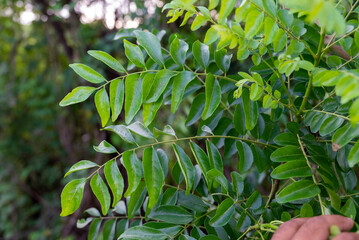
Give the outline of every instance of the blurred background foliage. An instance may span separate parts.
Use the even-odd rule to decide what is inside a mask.
[[[68,91],[80,83],[85,86],[85,81],[76,76],[68,67],[70,63],[81,62],[91,65],[108,78],[115,77],[105,66],[92,61],[86,53],[88,49],[104,50],[120,60],[124,54],[121,40],[114,40],[115,34],[119,37],[127,33],[126,28],[136,28],[166,30],[167,36],[179,30],[184,39],[196,39],[198,32],[194,34],[185,27],[180,30],[177,22],[167,25],[165,14],[160,14],[160,9],[166,1],[152,0],[0,0],[0,166],[0,239],[86,239],[86,231],[76,231],[76,220],[80,217],[75,214],[68,218],[60,218],[60,194],[64,184],[63,176],[70,166],[82,159],[89,159],[101,163],[101,155],[91,151],[92,147],[107,137],[105,132],[100,132],[100,120],[95,113],[94,104],[89,102],[67,108],[60,109],[58,103]],[[86,204],[91,205],[91,194],[85,192]],[[81,206],[82,210],[89,207]]]

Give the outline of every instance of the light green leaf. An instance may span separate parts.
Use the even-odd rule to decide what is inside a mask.
[[[107,123],[110,118],[110,105],[109,98],[107,92],[105,88],[101,88],[95,95],[95,102],[96,108],[98,112],[101,119],[102,127],[104,127]]]
[[[106,81],[106,79],[100,74],[91,68],[83,64],[76,63],[68,65],[77,73],[77,74],[86,80],[92,83],[98,84]]]
[[[140,48],[136,45],[126,40],[124,40],[125,53],[127,58],[135,65],[138,67],[143,68],[145,68],[144,56]]]
[[[117,152],[116,148],[109,143],[105,140],[104,140],[97,146],[93,146],[94,150],[97,152],[108,154],[115,153]]]
[[[217,30],[215,30],[212,26],[211,28],[207,30],[204,40],[204,43],[207,45],[209,45],[213,43],[219,38],[219,34],[218,34]]]
[[[122,110],[124,99],[124,81],[121,77],[120,79],[113,80],[110,84],[110,103],[112,114],[112,122],[115,122],[120,114]]]
[[[357,211],[356,210],[355,201],[354,203],[353,199],[348,199],[344,205],[341,209],[340,212],[345,216],[350,218],[354,220],[356,216]]]
[[[97,174],[93,176],[90,182],[90,185],[92,190],[96,197],[99,201],[101,205],[103,215],[107,215],[107,213],[110,207],[111,203],[111,199],[109,191],[105,183],[99,175],[100,174]]]
[[[80,179],[76,179],[69,182],[64,188],[61,194],[61,206],[62,210],[60,216],[67,216],[75,212],[79,207],[80,206],[83,195],[84,187],[86,182],[86,178],[82,178]]]
[[[129,151],[127,151],[123,153],[123,164],[126,169],[128,178],[128,187],[124,196],[127,197],[131,195],[137,188],[140,183],[140,181],[142,177],[142,165],[135,152]]]
[[[208,9],[211,10],[217,7],[219,3],[219,0],[209,0],[209,5]]]
[[[343,147],[347,144],[354,138],[358,136],[359,136],[359,125],[357,125],[354,127],[351,126],[351,124],[346,124],[346,125],[338,129],[334,134],[332,138],[333,144],[337,144],[338,145],[338,149]],[[333,149],[337,149],[337,147],[333,147]]]
[[[264,8],[271,16],[276,17],[277,13],[276,3],[272,0],[266,0],[264,1],[263,2],[263,6]]]
[[[187,86],[195,77],[195,76],[192,72],[188,71],[182,71],[174,77],[174,81],[172,89],[171,109],[171,112],[174,113],[176,112],[182,99],[184,92]]]
[[[125,120],[126,124],[129,124],[135,116],[139,110],[141,106],[142,102],[142,81],[141,77],[137,74],[132,74],[127,77],[125,81]]]
[[[320,190],[318,186],[313,183],[313,181],[307,180],[302,180],[293,183],[287,186],[282,190],[280,192],[276,197],[278,203],[282,204],[288,202],[304,199],[311,198],[319,194]]]
[[[133,137],[131,133],[126,126],[122,125],[112,125],[102,129],[107,130],[115,133],[120,136],[123,140],[129,143],[135,144],[136,143],[134,138]]]
[[[306,160],[305,157],[302,152],[298,147],[289,145],[278,149],[273,152],[270,157],[270,159],[274,162],[286,162],[298,160]]]
[[[207,18],[202,15],[200,15],[198,14],[192,23],[191,28],[192,31],[196,31],[197,30],[207,22]]]
[[[274,41],[275,37],[279,30],[279,28],[276,22],[272,19],[268,17],[266,17],[264,23],[264,29],[265,33],[264,40],[263,40],[266,45],[268,45],[272,43]]]
[[[173,144],[174,151],[180,167],[185,179],[186,183],[186,195],[188,195],[192,189],[194,183],[195,177],[195,169],[193,165],[192,164],[191,160],[187,155],[182,148],[175,144]]]
[[[300,217],[304,218],[305,217],[313,217],[313,209],[309,203],[305,203],[305,205],[304,203],[300,211]]]
[[[218,82],[213,76],[211,73],[208,73],[206,78],[205,85],[205,93],[206,101],[204,110],[202,115],[202,119],[204,120],[208,119],[212,115],[219,105],[221,100],[221,88]]]
[[[149,103],[158,101],[158,100],[166,88],[170,80],[175,74],[174,72],[168,69],[164,69],[159,71],[158,71],[153,82],[150,90],[148,94],[146,99],[146,103]]]
[[[249,91],[246,87],[242,92],[243,106],[245,118],[245,125],[247,130],[251,130],[257,125],[258,117],[258,106],[256,101],[251,101]]]
[[[128,229],[119,237],[119,239],[134,240],[154,240],[152,239],[161,240],[165,240],[169,237],[165,233],[159,230],[152,228],[144,226],[136,226]]]
[[[156,102],[148,103],[144,103],[143,106],[143,112],[142,110],[143,120],[144,124],[146,127],[151,124],[155,117],[163,102],[163,97],[160,97]]]
[[[189,48],[188,44],[184,41],[176,37],[172,42],[170,48],[170,52],[171,56],[175,62],[177,64],[182,67],[185,63],[186,59],[186,55]]]
[[[121,200],[124,188],[124,183],[123,178],[121,174],[117,165],[116,159],[109,161],[105,164],[104,170],[104,174],[108,184],[112,192],[113,197],[113,201],[112,206],[113,207]]]
[[[141,207],[146,196],[147,190],[145,184],[145,183],[146,182],[140,181],[137,186],[131,194],[130,201],[129,199],[128,206],[128,218],[131,219],[135,216],[139,209]]]
[[[129,130],[138,135],[146,138],[153,139],[155,138],[152,132],[140,122],[138,120],[127,127]]]
[[[354,145],[350,151],[349,155],[348,160],[349,165],[351,168],[359,162],[359,140],[358,140],[355,145]]]
[[[150,147],[145,149],[143,155],[143,165],[144,177],[148,192],[149,196],[149,201],[147,207],[147,209],[152,209],[155,205],[157,202],[162,191],[162,189],[164,182],[164,177],[162,168],[157,153],[154,149]]]
[[[356,99],[352,104],[350,108],[350,119],[352,123],[357,124],[359,121],[359,99]]]
[[[221,227],[227,224],[230,220],[235,212],[235,208],[234,203],[230,198],[226,198],[220,205],[217,209],[216,212],[215,216],[209,221],[210,225],[214,227]]]
[[[87,53],[98,60],[100,60],[101,61],[114,70],[121,73],[125,73],[126,71],[122,65],[117,60],[107,53],[103,51],[93,50],[89,50]]]
[[[74,172],[91,168],[95,167],[99,167],[99,165],[90,161],[86,160],[82,160],[78,162],[71,167],[65,175],[64,177],[65,177],[70,174]]]
[[[78,103],[87,100],[92,93],[97,89],[93,87],[86,87],[80,86],[82,87],[77,87],[74,89],[63,98],[59,104],[62,107]]]
[[[226,22],[227,17],[230,15],[234,8],[236,1],[237,0],[221,0],[221,7],[219,12],[218,21],[219,24],[224,25]]]
[[[252,10],[248,15],[246,21],[245,30],[244,28],[245,34],[245,38],[247,39],[251,39],[257,34],[260,29],[260,27],[263,23],[264,18],[264,14],[263,12],[259,12],[256,10]]]
[[[204,44],[197,40],[197,41],[193,43],[192,47],[193,55],[197,63],[204,69],[208,66],[209,62],[210,53],[209,52],[209,47],[205,44]]]
[[[285,179],[297,177],[308,177],[313,175],[312,171],[308,166],[305,160],[293,160],[279,166],[275,168],[271,174],[271,177],[275,179]]]
[[[149,218],[175,224],[186,224],[194,220],[194,219],[193,215],[189,212],[180,207],[176,206],[168,205],[163,205],[157,208],[153,209],[149,215]]]
[[[144,48],[152,59],[160,65],[163,66],[164,64],[164,60],[162,54],[161,45],[159,40],[155,35],[150,32],[148,32],[136,30],[134,32],[140,45]]]

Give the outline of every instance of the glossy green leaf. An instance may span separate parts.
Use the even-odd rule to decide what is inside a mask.
[[[86,160],[81,160],[72,166],[64,176],[65,177],[70,174],[74,172],[91,168],[95,167],[99,167],[99,165],[93,162]]]
[[[156,102],[160,97],[166,88],[170,80],[175,74],[173,71],[167,69],[163,69],[163,70],[158,71],[153,81],[153,83],[150,90],[148,94],[145,102],[147,103]]]
[[[168,205],[164,205],[157,208],[153,209],[149,215],[149,218],[175,224],[186,224],[190,222],[194,219],[193,215],[189,212],[182,208],[177,206]]]
[[[190,142],[190,147],[192,152],[194,156],[196,161],[200,167],[201,170],[208,184],[207,176],[206,178],[206,173],[211,169],[209,160],[206,154],[203,149],[198,146],[198,145],[192,142]]]
[[[162,135],[164,135],[176,137],[176,134],[174,130],[170,125],[166,125],[163,130],[160,130],[156,128],[154,128],[153,132],[156,138]]]
[[[140,48],[136,45],[126,40],[124,40],[125,53],[127,58],[135,65],[138,67],[143,68],[145,68],[144,56]]]
[[[129,124],[135,116],[139,110],[142,104],[142,81],[141,77],[137,74],[132,74],[127,77],[125,81],[125,120],[126,124]]]
[[[232,184],[233,188],[233,192],[236,193],[237,198],[241,196],[243,192],[244,186],[244,180],[242,176],[238,173],[234,171],[232,173],[231,171]]]
[[[145,182],[141,181],[140,181],[137,186],[131,194],[130,201],[129,199],[128,206],[128,218],[131,219],[135,216],[139,209],[141,207],[146,196],[147,190],[145,184]],[[128,189],[126,192],[127,193]]]
[[[231,62],[232,55],[226,55],[227,51],[224,47],[223,49],[215,51],[215,61],[218,67],[225,73],[227,73],[229,69]]]
[[[199,93],[194,99],[191,105],[190,111],[185,122],[186,126],[189,126],[193,124],[198,121],[201,117],[204,109],[205,103],[205,94],[203,93]]]
[[[221,5],[218,18],[218,23],[223,25],[224,24],[225,24],[227,17],[230,15],[234,8],[236,1],[237,0],[221,0]]]
[[[107,213],[110,207],[111,203],[111,199],[110,194],[107,187],[105,183],[99,175],[98,173],[91,178],[90,185],[92,190],[96,197],[99,201],[101,205],[103,215],[107,215]]]
[[[77,73],[77,74],[86,80],[92,83],[98,84],[106,81],[106,79],[100,74],[91,68],[83,64],[76,63],[68,65]]]
[[[333,143],[334,145],[334,143],[338,145],[338,148],[340,148],[344,146],[349,143],[352,139],[358,136],[359,136],[359,125],[356,125],[354,128],[350,125],[352,124],[346,124],[346,125],[338,129],[334,134],[332,138]],[[335,149],[337,148],[332,148]]]
[[[116,226],[116,219],[111,219],[106,221],[103,227],[103,239],[106,240],[111,240],[115,238]]]
[[[112,114],[112,122],[115,122],[120,114],[122,110],[124,99],[124,80],[121,78],[113,80],[110,84],[110,103]]]
[[[164,60],[162,54],[161,45],[159,39],[153,34],[151,32],[135,30],[134,32],[140,45],[144,48],[150,57],[157,63],[162,66],[164,65]]]
[[[234,203],[231,198],[226,198],[219,206],[216,211],[216,213],[214,217],[209,221],[210,225],[214,227],[220,227],[226,225],[230,220],[235,212],[235,207]]]
[[[204,110],[202,114],[202,119],[204,120],[208,119],[212,115],[219,105],[221,101],[221,88],[218,82],[215,78],[211,73],[208,73],[206,78],[205,85],[205,95],[206,101]]]
[[[184,92],[187,86],[195,77],[195,76],[192,72],[186,71],[182,71],[173,78],[174,80],[173,86],[172,89],[171,108],[171,112],[174,113],[176,112],[183,97]]]
[[[110,125],[112,126],[105,127],[104,130],[107,130],[115,133],[119,136],[125,141],[129,143],[135,144],[136,142],[131,133],[126,126],[122,125]]]
[[[243,107],[241,104],[237,104],[235,110],[233,119],[233,123],[236,130],[239,134],[244,135],[246,132],[245,119]]]
[[[251,101],[250,97],[249,90],[245,88],[242,93],[243,105],[245,120],[245,125],[247,130],[251,130],[257,125],[258,117],[258,106],[256,101]]]
[[[117,60],[107,53],[103,51],[93,50],[89,50],[87,53],[98,60],[100,60],[101,61],[114,70],[121,73],[125,73],[126,71],[122,65]]]
[[[144,226],[149,227],[160,230],[173,238],[175,238],[173,237],[182,230],[181,226],[175,224],[160,222],[148,222],[143,225]]]
[[[313,175],[312,171],[308,166],[306,162],[302,160],[293,160],[279,166],[275,168],[271,174],[271,177],[275,179],[285,179],[297,177],[308,177]]]
[[[355,144],[350,151],[348,159],[348,163],[351,168],[355,166],[359,161],[359,139]]]
[[[264,13],[262,12],[258,12],[257,10],[253,10],[248,14],[244,31],[245,31],[245,35],[246,39],[252,39],[258,32],[259,31],[264,19]]]
[[[186,194],[187,196],[190,192],[192,190],[195,178],[195,169],[193,165],[192,164],[191,160],[187,155],[182,148],[175,144],[173,144],[174,151],[180,167],[185,179],[186,183]]]
[[[75,212],[79,207],[80,206],[83,195],[84,187],[86,182],[86,178],[82,178],[80,179],[76,179],[69,182],[64,188],[61,194],[61,206],[62,210],[60,216],[67,216]]]
[[[94,240],[98,239],[99,231],[102,223],[102,219],[94,219],[90,226],[88,234],[88,238],[86,239],[90,240]]]
[[[326,136],[326,135],[330,134],[336,130],[341,126],[345,119],[334,116],[329,116],[329,117],[325,119],[321,125],[319,130],[319,134],[322,136]]]
[[[248,171],[251,167],[253,163],[254,159],[253,158],[253,154],[251,149],[245,142],[239,141],[237,143],[236,141],[236,146],[238,153],[238,171],[239,169],[240,173],[244,173]]]
[[[313,181],[307,180],[302,180],[300,181],[294,182],[287,186],[282,190],[280,192],[276,197],[278,203],[282,204],[288,202],[304,199],[311,198],[319,194],[320,190],[318,186],[313,183]]]
[[[203,69],[207,68],[207,67],[209,63],[209,59],[210,55],[209,48],[206,44],[204,44],[197,40],[197,41],[193,43],[192,48],[193,55],[196,61]]]
[[[164,177],[162,167],[156,151],[152,148],[147,148],[144,150],[143,157],[143,165],[144,177],[148,192],[149,196],[149,201],[147,207],[148,209],[152,209],[155,205],[157,202],[162,191],[162,187],[164,183]]]
[[[184,67],[182,66],[185,64],[187,52],[189,48],[188,44],[184,41],[180,39],[176,38],[172,41],[170,48],[170,52],[171,56],[177,65]]]
[[[289,145],[278,149],[273,152],[270,157],[273,162],[285,162],[299,160],[306,160],[305,157],[299,147]]]
[[[97,146],[93,146],[94,150],[97,152],[108,154],[115,153],[117,152],[116,148],[109,143],[105,140],[104,140]]]
[[[143,112],[142,110],[143,120],[144,124],[146,127],[151,124],[155,117],[158,111],[162,105],[164,99],[162,98],[164,97],[160,97],[156,102],[148,103],[144,103],[143,106]]]
[[[113,207],[121,200],[124,188],[124,183],[123,178],[121,174],[117,165],[116,159],[109,161],[105,164],[104,170],[104,174],[108,184],[112,192],[113,197],[113,201],[112,206]]]
[[[274,138],[274,142],[279,145],[284,146],[291,145],[295,146],[299,146],[299,144],[297,136],[290,132],[286,132],[278,135]]]
[[[93,87],[77,87],[74,89],[63,98],[59,104],[62,107],[78,103],[87,100],[92,93],[97,89]]]
[[[191,29],[192,31],[196,31],[201,27],[207,22],[207,18],[203,16],[198,14],[193,21],[191,25]]]
[[[130,131],[138,135],[146,138],[153,139],[155,138],[152,132],[140,122],[138,120],[127,127]]]
[[[211,169],[211,170],[207,172],[207,177],[209,181],[209,187],[211,187],[212,183],[216,186],[218,184],[220,184],[227,193],[228,191],[228,181],[224,175],[223,173],[216,169]]]
[[[101,119],[102,127],[104,127],[107,123],[110,118],[110,101],[107,92],[105,88],[101,88],[95,95],[95,102],[96,108],[98,112]]]
[[[128,178],[128,187],[124,196],[127,197],[131,195],[136,189],[140,183],[140,181],[142,177],[142,165],[135,152],[129,151],[127,151],[123,153],[123,164],[126,169]]]
[[[223,162],[219,151],[217,148],[211,141],[207,140],[206,143],[206,147],[209,159],[210,167],[218,170],[221,172],[223,172]]]
[[[169,237],[165,233],[157,229],[152,228],[144,226],[137,226],[127,229],[119,238],[119,239],[123,239],[130,240],[130,239],[135,240],[154,240],[152,239],[161,240],[165,240]]]

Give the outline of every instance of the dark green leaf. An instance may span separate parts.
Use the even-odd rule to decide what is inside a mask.
[[[305,157],[302,152],[298,147],[294,146],[286,146],[276,150],[272,153],[270,157],[273,162],[285,162],[297,160],[306,160]]]
[[[187,86],[195,77],[195,76],[192,72],[186,71],[182,71],[174,77],[174,81],[172,89],[171,109],[171,112],[174,113],[176,112],[182,99],[184,92]]]
[[[218,170],[221,172],[223,172],[223,162],[220,154],[218,149],[217,148],[211,141],[207,140],[206,142],[206,146],[209,159],[210,167]]]
[[[124,196],[127,197],[129,196],[135,191],[139,184],[142,177],[142,169],[140,160],[137,157],[136,153],[131,151],[127,151],[123,153],[123,164],[126,169],[128,177],[128,187],[126,192]]]
[[[193,124],[200,119],[204,109],[205,103],[205,94],[203,93],[199,93],[194,99],[191,105],[190,111],[186,120],[186,126],[189,126]]]
[[[207,177],[210,183],[209,186],[210,188],[212,182],[215,186],[215,188],[218,182],[223,188],[227,193],[228,191],[228,181],[224,175],[223,174],[223,173],[216,169],[211,169],[211,170],[207,172]]]
[[[209,59],[210,55],[209,51],[209,47],[206,45],[197,40],[198,41],[194,42],[192,47],[193,55],[197,63],[204,69],[206,69],[209,63]]]
[[[234,114],[233,120],[234,126],[236,130],[239,134],[244,135],[246,132],[245,120],[243,106],[241,104],[237,104],[236,107]]]
[[[233,171],[231,174],[233,190],[236,193],[237,197],[237,198],[241,196],[243,192],[244,186],[244,180],[242,176],[238,173]]]
[[[146,103],[156,102],[160,97],[166,88],[170,80],[175,74],[173,71],[167,69],[163,69],[158,72],[157,73],[154,80],[150,90],[148,94],[146,99]]]
[[[161,45],[159,40],[155,35],[150,32],[148,32],[136,30],[134,32],[140,45],[144,48],[152,59],[160,65],[163,66],[164,64],[164,60],[162,54]]]
[[[251,130],[256,126],[258,119],[258,106],[256,101],[252,101],[250,98],[249,90],[246,88],[242,91],[243,106],[245,118],[245,125],[247,130]]]
[[[253,154],[251,149],[245,142],[239,141],[237,143],[236,141],[236,146],[238,153],[238,171],[239,169],[240,173],[244,173],[248,171],[251,167],[253,163]]]
[[[348,161],[349,165],[351,168],[359,162],[359,140],[358,140],[351,150],[349,154]]]
[[[306,162],[302,160],[293,160],[279,166],[275,168],[271,174],[271,177],[275,179],[285,179],[297,177],[306,177],[311,176],[313,175],[312,171],[308,166]]]
[[[115,238],[116,224],[116,219],[111,219],[107,221],[106,222],[103,227],[103,239],[106,240],[113,240]]]
[[[146,196],[147,190],[145,184],[145,182],[141,181],[137,186],[137,187],[132,193],[130,199],[128,203],[128,218],[131,219],[135,216],[139,209],[141,207]]]
[[[195,158],[208,184],[207,176],[206,178],[206,176],[207,172],[211,169],[209,160],[205,152],[196,144],[192,142],[190,142],[190,147]]]
[[[209,221],[210,225],[214,227],[220,227],[226,225],[232,217],[235,211],[235,209],[234,202],[229,198],[228,198],[224,200],[217,209],[215,216]]]
[[[88,234],[88,238],[86,239],[90,240],[94,240],[98,239],[98,235],[102,221],[101,219],[94,219],[90,226]]]
[[[284,146],[291,145],[295,146],[299,146],[299,144],[297,136],[292,133],[288,132],[286,132],[278,135],[274,138],[274,142],[279,145]]]
[[[246,203],[246,208],[248,208],[254,210],[260,208],[262,205],[262,198],[259,192],[258,191],[254,191],[248,199]]]
[[[126,124],[129,124],[140,109],[142,102],[142,81],[141,77],[137,74],[132,74],[127,77],[125,81],[125,120]]]
[[[354,203],[353,199],[348,199],[344,205],[341,209],[341,211],[340,212],[345,215],[345,216],[350,218],[354,220],[356,216],[357,211],[356,210],[355,201]]]
[[[206,101],[204,110],[202,115],[202,119],[206,120],[207,119],[212,115],[219,105],[221,101],[221,87],[220,87],[218,82],[213,76],[211,73],[208,73],[206,78],[205,85],[205,95]]]
[[[338,145],[338,148],[340,148],[344,146],[348,143],[354,138],[358,136],[359,136],[359,125],[356,125],[354,128],[350,125],[352,124],[346,124],[346,125],[338,129],[334,134],[332,138],[333,143],[334,145],[334,143]],[[337,149],[335,148],[333,147],[333,149]]]
[[[178,194],[178,202],[177,202],[179,205],[188,209],[196,212],[197,213],[202,213],[207,211],[208,210],[208,206],[203,202],[203,200],[196,196],[192,194],[186,195],[184,191],[180,191]]]
[[[282,190],[280,192],[276,197],[278,203],[282,204],[288,202],[304,199],[311,198],[319,194],[320,190],[318,186],[313,183],[313,181],[307,180],[302,180],[293,183],[287,186]]]
[[[149,215],[149,218],[175,224],[186,224],[194,220],[194,219],[193,215],[189,212],[180,207],[176,206],[168,205],[164,205],[157,208],[153,209]]]
[[[119,238],[119,239],[123,239],[130,240],[128,239],[138,240],[154,240],[152,239],[161,240],[165,240],[169,237],[165,233],[159,230],[152,228],[144,226],[137,226],[127,229]]]
[[[126,40],[124,40],[125,53],[127,57],[132,63],[138,67],[143,68],[145,68],[144,56],[140,48],[136,45],[131,43]]]
[[[186,190],[186,195],[190,194],[189,193],[192,189],[194,183],[195,175],[195,169],[190,159],[187,155],[182,148],[175,144],[173,144],[174,151],[180,167],[185,179],[187,187]]]
[[[180,39],[176,38],[172,41],[170,48],[170,52],[171,56],[177,65],[184,67],[182,66],[185,64],[186,56],[187,52],[189,48],[188,44],[184,41]]]
[[[325,119],[323,123],[321,125],[319,130],[319,134],[322,136],[326,136],[326,135],[330,134],[336,130],[341,126],[345,119],[334,116],[329,116],[329,117]]]

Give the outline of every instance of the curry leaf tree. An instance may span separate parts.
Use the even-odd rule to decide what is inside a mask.
[[[60,102],[61,107],[85,101],[95,92],[94,99],[103,129],[119,136],[129,148],[120,153],[118,147],[104,140],[94,149],[100,153],[111,154],[112,158],[100,165],[88,160],[79,161],[64,176],[86,169],[93,171],[87,177],[70,180],[61,194],[62,208],[61,216],[71,215],[79,208],[87,182],[102,207],[100,211],[93,208],[84,213],[90,217],[78,221],[79,228],[90,224],[89,238],[101,236],[105,239],[237,239],[249,237],[268,239],[281,223],[295,217],[325,214],[340,214],[356,219],[358,204],[356,166],[359,161],[359,75],[357,58],[359,53],[358,14],[357,1],[341,1],[313,0],[309,1],[273,0],[212,0],[208,1],[174,0],[164,6],[169,22],[182,21],[182,25],[190,24],[193,31],[205,27],[207,33],[195,42],[188,42],[177,34],[169,37],[166,47],[153,32],[137,30],[124,43],[127,67],[103,51],[88,51],[91,56],[118,72],[118,78],[109,80],[87,65],[77,63],[70,65],[76,73],[89,82],[86,86],[78,86]],[[190,109],[179,114],[187,114],[185,124],[198,130],[196,135],[179,136],[170,125],[158,130],[157,121],[166,124],[166,120],[157,117],[157,113],[170,105],[171,114],[175,114],[192,99]],[[168,144],[173,146],[165,152],[162,148]],[[271,186],[270,191],[263,190],[266,184]]]

